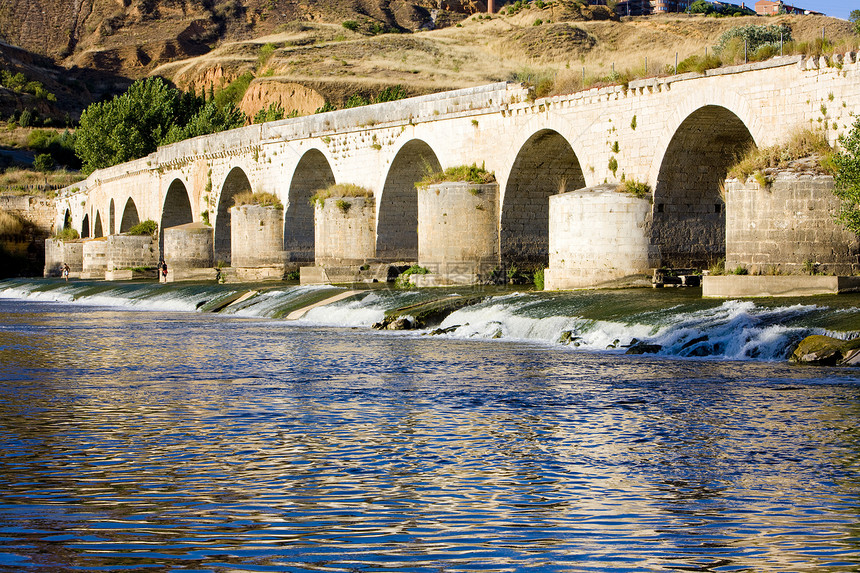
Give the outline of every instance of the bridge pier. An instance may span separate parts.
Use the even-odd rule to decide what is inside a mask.
[[[660,265],[655,259],[655,250],[651,245],[651,194],[639,197],[620,191],[618,184],[607,184],[556,195],[549,197],[549,265],[544,274],[545,290],[554,290],[596,287],[603,285],[648,283],[649,268]]]

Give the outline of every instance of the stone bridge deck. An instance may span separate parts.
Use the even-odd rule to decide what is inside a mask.
[[[413,185],[429,171],[473,162],[495,172],[499,187],[498,223],[500,264],[545,267],[550,257],[549,197],[564,192],[632,179],[649,185],[653,192],[646,223],[651,262],[680,265],[701,264],[725,254],[725,212],[719,190],[728,166],[745,147],[776,144],[801,127],[823,128],[832,143],[848,130],[860,105],[860,64],[855,53],[829,59],[786,57],[748,65],[639,81],[532,101],[521,85],[502,83],[256,125],[165,146],[145,158],[95,172],[86,181],[61,193],[56,222],[68,221],[85,236],[102,236],[124,231],[139,220],[154,219],[162,229],[194,222],[208,222],[213,226],[215,259],[231,261],[231,198],[245,190],[273,192],[283,201],[283,250],[287,261],[311,261],[314,253],[314,214],[308,198],[329,183],[354,183],[372,190],[375,202],[376,260],[417,260],[418,250],[418,199]]]

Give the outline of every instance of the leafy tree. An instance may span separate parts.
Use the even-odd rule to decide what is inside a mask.
[[[189,138],[243,126],[246,118],[230,100],[220,105],[214,97],[208,101],[192,92],[185,94],[160,78],[148,78],[134,83],[127,92],[108,101],[94,104],[88,107],[82,115],[74,140],[75,151],[82,162],[84,171],[88,172],[145,156],[156,150],[158,146]]]
[[[82,114],[75,144],[76,151],[83,163],[84,172],[88,172],[145,156],[155,150],[174,123],[178,106],[179,91],[169,86],[163,79],[155,77],[136,81],[127,92],[108,101],[92,104]]]
[[[715,11],[714,5],[709,2],[705,0],[696,0],[688,7],[687,12],[693,14],[709,14]]]
[[[854,24],[854,28],[855,34],[860,35],[860,10],[856,9],[851,11],[849,17],[850,21]]]
[[[834,194],[842,200],[842,208],[837,219],[847,228],[856,234],[860,235],[860,119],[857,119],[848,135],[840,138],[842,150],[833,156],[833,164],[836,170]]]
[[[262,109],[258,111],[253,120],[253,124],[257,124],[284,119],[285,115],[285,111],[279,102],[272,102],[267,109]]]
[[[49,154],[40,154],[35,157],[34,163],[34,167],[37,171],[44,172],[52,171],[55,167],[55,163],[53,157]]]

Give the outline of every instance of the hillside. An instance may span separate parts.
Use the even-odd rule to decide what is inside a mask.
[[[327,101],[339,106],[356,92],[369,98],[387,86],[401,85],[409,96],[509,79],[552,85],[555,92],[580,89],[584,74],[592,84],[614,71],[642,75],[662,75],[678,59],[706,52],[723,32],[738,25],[788,23],[797,41],[819,39],[825,26],[827,38],[847,46],[856,44],[849,22],[823,17],[805,16],[719,18],[678,15],[619,19],[603,6],[588,7],[571,0],[537,1],[518,10],[508,6],[493,17],[477,12],[486,8],[483,0],[6,0],[0,8],[0,36],[25,51],[0,46],[0,64],[39,79],[57,96],[57,103],[29,102],[56,117],[68,112],[74,117],[88,103],[125,88],[132,79],[154,74],[163,75],[185,89],[221,88],[247,72],[255,76],[242,107],[250,114],[273,101],[279,101],[285,110],[311,113]],[[0,116],[29,104],[0,88]]]

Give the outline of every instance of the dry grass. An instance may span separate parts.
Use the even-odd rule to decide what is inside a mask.
[[[369,189],[355,184],[347,183],[340,183],[330,185],[324,189],[318,190],[311,198],[311,204],[322,207],[326,199],[331,198],[360,197],[373,197],[373,192]]]
[[[5,237],[9,237],[18,235],[24,230],[24,221],[18,216],[1,209],[0,210],[0,236]]]
[[[768,169],[784,169],[793,161],[809,157],[819,157],[818,168],[821,173],[829,173],[829,158],[832,150],[823,131],[803,128],[795,131],[785,143],[769,147],[748,149],[728,171],[728,177],[745,181],[751,176],[755,177],[761,186],[766,186],[770,180],[764,172]]]
[[[67,187],[84,179],[80,172],[74,172],[59,170],[45,173],[26,169],[10,168],[0,175],[0,192],[7,194],[21,195],[26,194],[51,194],[51,189]]]
[[[235,195],[233,199],[235,206],[248,205],[256,205],[268,207],[284,208],[279,198],[271,192],[259,192],[255,193],[249,190]]]

